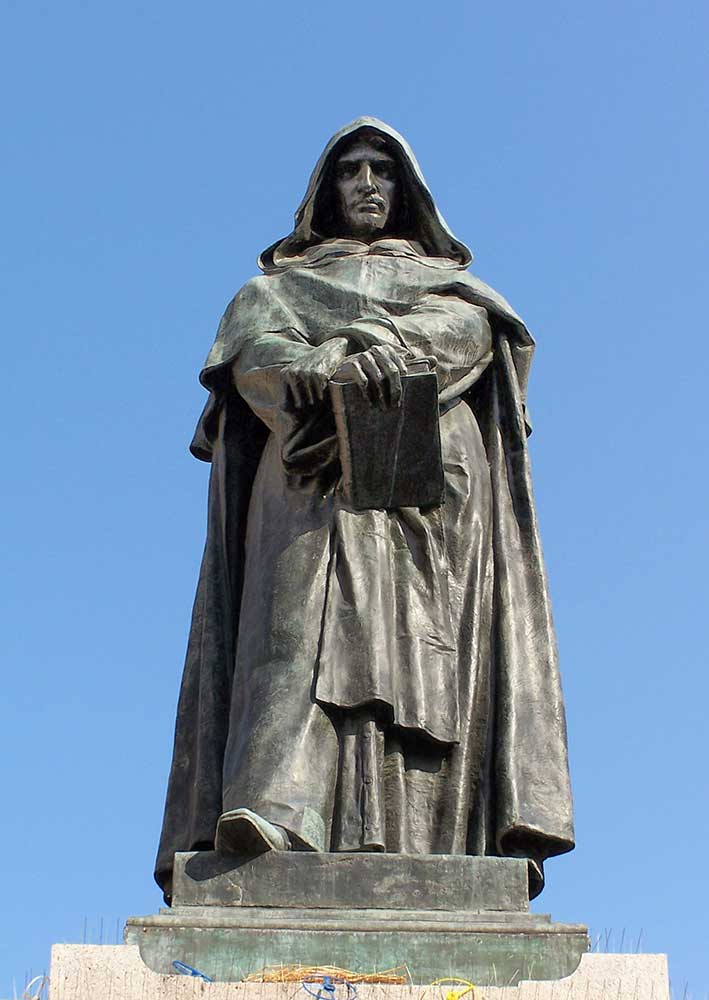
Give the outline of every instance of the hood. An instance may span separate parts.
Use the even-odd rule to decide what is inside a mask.
[[[471,262],[472,255],[469,249],[455,237],[438,210],[414,154],[406,140],[395,129],[373,117],[361,117],[342,128],[328,142],[313,171],[304,197],[295,215],[295,227],[289,235],[278,240],[264,251],[258,259],[259,267],[266,272],[278,271],[281,260],[287,267],[287,258],[300,256],[308,248],[340,234],[330,234],[318,231],[318,219],[325,187],[329,182],[331,164],[340,147],[362,129],[374,130],[386,139],[399,164],[401,175],[402,197],[406,205],[408,231],[398,234],[407,240],[418,242],[426,256],[450,259],[465,269]]]

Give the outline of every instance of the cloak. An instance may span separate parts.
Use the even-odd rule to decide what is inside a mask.
[[[375,313],[352,325],[355,351],[397,334],[406,317],[392,302],[405,297],[471,306],[488,316],[492,348],[480,363],[469,365],[465,376],[452,375],[449,399],[443,378],[442,407],[464,401],[479,425],[488,468],[491,497],[491,606],[483,626],[489,631],[490,714],[484,775],[467,776],[482,788],[489,836],[467,838],[467,852],[528,858],[531,897],[542,891],[544,859],[573,849],[574,840],[564,712],[550,603],[532,493],[524,398],[535,343],[519,317],[499,294],[467,271],[471,252],[453,236],[437,209],[412,152],[403,137],[377,119],[362,118],[345,127],[330,140],[316,166],[290,235],[269,247],[258,259],[263,275],[248,283],[227,309],[200,377],[210,395],[190,448],[195,456],[211,463],[206,542],[195,601],[177,717],[174,750],[155,876],[169,903],[174,852],[213,849],[216,824],[223,809],[231,708],[243,678],[234,671],[246,561],[245,541],[255,477],[273,430],[257,417],[233,383],[233,363],[249,353],[254,327],[283,333],[287,342],[280,364],[304,349],[299,328],[310,321],[308,311],[348,300],[348,269],[389,262],[398,284],[377,299]],[[370,247],[328,235],[326,197],[329,170],[342,143],[364,127],[380,133],[396,154],[405,189],[405,231]],[[332,458],[333,439],[324,432],[313,438],[307,427],[285,435],[281,458],[295,482],[305,480]],[[435,305],[423,325],[436,323]]]

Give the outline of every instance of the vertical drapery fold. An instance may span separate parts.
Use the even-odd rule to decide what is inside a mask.
[[[534,344],[523,323],[501,296],[465,270],[471,255],[443,223],[406,141],[382,122],[362,118],[333,137],[316,167],[292,233],[262,254],[263,275],[249,282],[229,305],[200,378],[211,394],[191,446],[196,457],[212,462],[207,531],[176,722],[175,745],[155,877],[169,900],[174,852],[211,848],[220,812],[246,806],[287,829],[296,848],[312,850],[376,850],[521,856],[529,859],[531,895],[542,890],[544,859],[574,847],[564,714],[550,604],[534,506],[527,446],[526,387]],[[446,500],[440,511],[351,511],[341,497],[333,419],[326,405],[304,416],[290,410],[279,378],[282,365],[344,333],[353,352],[383,342],[438,361]],[[366,245],[355,240],[322,239],[317,232],[319,192],[338,144],[364,127],[376,129],[395,145],[415,232]]]

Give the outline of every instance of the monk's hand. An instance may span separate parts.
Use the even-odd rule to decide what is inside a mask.
[[[366,397],[370,398],[383,409],[400,406],[402,394],[401,376],[407,372],[406,364],[397,348],[387,344],[373,346],[366,351],[349,356],[338,368],[334,376],[334,380],[353,382],[357,383]]]
[[[281,371],[281,377],[294,408],[299,410],[314,406],[324,399],[329,381],[346,356],[348,341],[344,338],[335,338],[326,342],[284,366]]]

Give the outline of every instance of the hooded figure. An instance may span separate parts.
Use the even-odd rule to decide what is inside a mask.
[[[191,446],[194,455],[212,463],[207,534],[178,709],[174,753],[155,877],[169,902],[174,852],[248,847],[233,840],[233,819],[246,815],[269,832],[260,848],[511,856],[528,858],[532,897],[543,888],[543,860],[574,847],[564,712],[548,593],[531,490],[524,399],[534,342],[505,299],[466,271],[472,255],[453,235],[438,212],[410,147],[398,133],[378,120],[363,117],[332,137],[316,166],[290,235],[268,248],[258,260],[263,274],[249,281],[228,306],[200,378],[211,394]],[[304,365],[329,377],[339,350],[339,364],[370,372],[373,359],[436,359],[445,503],[433,509],[353,510],[343,497],[333,414],[327,395],[297,389]],[[363,147],[382,151],[382,174],[356,208],[385,221],[366,236],[346,222],[347,154]]]

